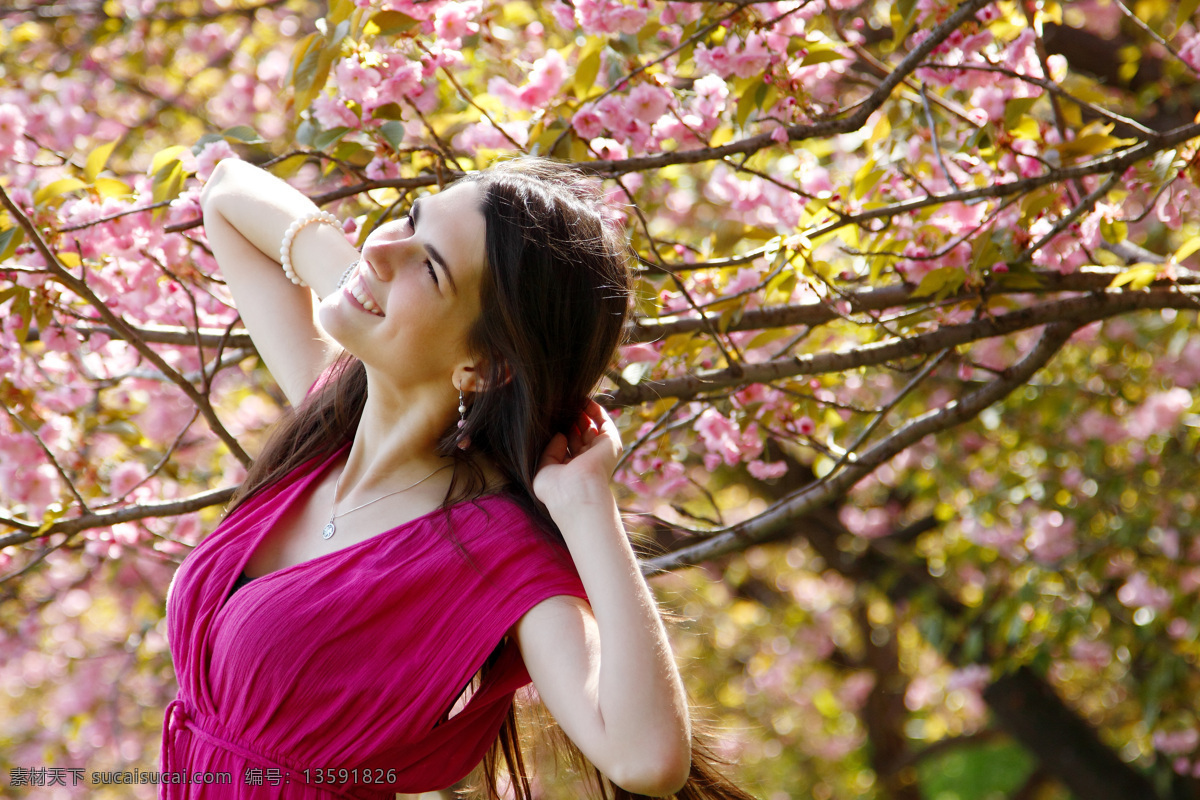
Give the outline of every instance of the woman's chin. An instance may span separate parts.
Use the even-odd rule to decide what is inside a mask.
[[[324,331],[335,341],[343,347],[352,351],[351,341],[356,338],[351,318],[356,312],[344,299],[331,296],[324,299],[319,305],[317,311],[317,320]]]

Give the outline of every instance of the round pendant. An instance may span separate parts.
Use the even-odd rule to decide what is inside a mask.
[[[333,521],[329,521],[324,527],[322,531],[322,535],[324,539],[329,539],[334,535],[335,531],[335,526]]]

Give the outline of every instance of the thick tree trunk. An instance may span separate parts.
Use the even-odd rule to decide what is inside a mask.
[[[1069,788],[1077,797],[1089,800],[1157,800],[1158,796],[1148,780],[1101,742],[1093,728],[1062,702],[1052,688],[1028,667],[1021,667],[1016,672],[1000,677],[984,690],[983,696],[1004,729],[1038,757],[1043,767]]]

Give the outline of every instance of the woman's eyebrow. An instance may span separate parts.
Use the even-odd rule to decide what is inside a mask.
[[[431,244],[427,242],[423,245],[431,260],[438,264],[446,276],[453,292],[457,295],[457,286],[452,273],[449,268],[446,261],[435,247]],[[414,233],[417,227],[419,219],[421,203],[420,198],[412,204],[410,211],[412,216]]]

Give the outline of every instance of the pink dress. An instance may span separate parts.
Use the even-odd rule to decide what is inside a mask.
[[[513,624],[532,606],[556,594],[587,598],[568,551],[542,534],[512,500],[496,494],[453,506],[450,525],[461,550],[445,537],[445,516],[440,509],[346,548],[257,578],[230,596],[237,576],[274,525],[346,448],[323,460],[314,459],[240,506],[188,555],[176,573],[167,597],[168,634],[180,693],[167,709],[163,735],[161,798],[391,799],[394,793],[444,789],[471,772],[495,739],[516,690],[530,681],[515,641],[508,639],[489,677],[460,712],[445,720],[447,710]]]

